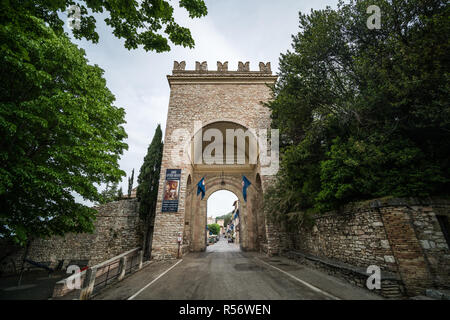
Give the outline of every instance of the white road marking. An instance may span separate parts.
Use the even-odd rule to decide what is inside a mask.
[[[133,295],[126,300],[132,300],[147,288],[168,272],[177,265],[183,261],[183,259],[180,259],[180,260],[168,269],[161,274],[156,278],[149,283],[148,284]]]
[[[326,296],[335,300],[341,300],[341,299],[320,289],[312,285],[307,282],[296,277],[287,272],[268,263],[256,257],[254,258],[269,266],[287,275],[297,281],[301,283],[311,289]]]

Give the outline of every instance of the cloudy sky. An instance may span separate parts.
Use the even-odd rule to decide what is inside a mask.
[[[123,40],[114,37],[110,28],[103,22],[104,16],[97,16],[97,30],[100,36],[99,44],[73,40],[84,49],[91,64],[98,64],[105,72],[108,87],[116,97],[116,105],[124,108],[126,112],[126,120],[125,129],[128,134],[127,142],[129,147],[120,160],[120,167],[129,175],[134,167],[137,176],[148,146],[158,123],[165,129],[169,97],[169,86],[165,75],[172,73],[173,61],[186,61],[186,70],[195,69],[195,61],[207,61],[210,70],[215,70],[217,61],[229,61],[229,70],[237,70],[238,61],[250,61],[250,70],[258,70],[259,61],[271,62],[273,73],[278,72],[278,60],[281,54],[291,48],[291,35],[298,33],[298,11],[307,13],[312,9],[324,9],[327,5],[335,8],[338,0],[282,0],[278,1],[268,0],[206,0],[208,15],[200,19],[190,19],[184,9],[178,7],[178,1],[171,1],[175,11],[175,19],[181,25],[190,29],[196,44],[194,50],[172,45],[172,51],[164,53],[146,52],[142,49],[129,51],[123,47]],[[236,196],[220,190],[214,197],[214,205],[208,203],[208,215],[216,216],[230,211]],[[121,185],[123,190],[127,190],[127,178],[123,178]]]

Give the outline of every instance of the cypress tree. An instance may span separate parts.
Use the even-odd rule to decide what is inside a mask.
[[[139,202],[139,215],[145,222],[144,245],[143,244],[144,255],[145,259],[150,257],[151,238],[153,231],[153,225],[155,214],[157,199],[161,165],[163,148],[161,125],[158,125],[151,143],[148,148],[147,155],[145,156],[143,165],[141,166],[138,178],[138,184],[136,196]]]
[[[121,200],[123,197],[123,192],[122,187],[120,187],[117,194],[117,200]]]
[[[129,199],[131,196],[131,194],[134,181],[134,168],[133,168],[131,176],[128,180],[128,192],[127,194]]]

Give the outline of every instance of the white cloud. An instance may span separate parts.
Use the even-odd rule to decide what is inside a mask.
[[[224,215],[230,212],[234,209],[233,205],[234,201],[238,200],[237,196],[232,192],[225,190],[219,190],[210,195],[207,201],[207,215],[209,216],[216,217]]]

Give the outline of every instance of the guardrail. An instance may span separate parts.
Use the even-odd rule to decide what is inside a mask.
[[[143,262],[143,253],[140,248],[136,248],[122,254],[89,268],[79,273],[74,274],[56,283],[53,292],[53,298],[64,296],[72,292],[79,291],[79,300],[87,300],[94,294],[98,292],[112,282],[121,281],[125,276],[134,272],[142,268]],[[81,286],[77,288],[74,283],[78,282]]]

